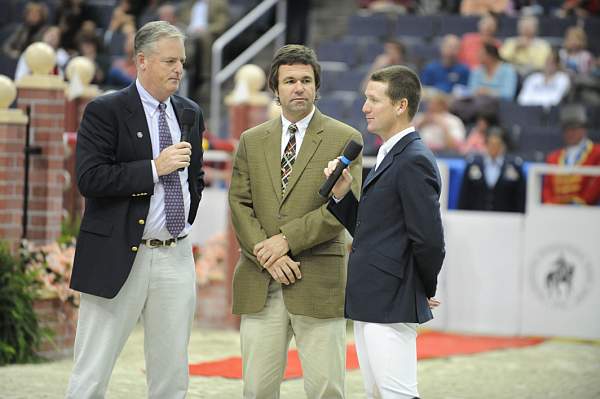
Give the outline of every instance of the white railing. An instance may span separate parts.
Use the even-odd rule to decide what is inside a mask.
[[[526,195],[527,201],[526,211],[529,213],[537,211],[543,208],[561,206],[554,204],[544,204],[541,199],[541,196],[543,184],[543,175],[549,174],[554,175],[587,175],[600,176],[600,167],[594,166],[571,166],[542,164],[534,164],[529,167],[527,173],[527,191]]]
[[[213,43],[212,48],[211,96],[210,105],[210,129],[215,134],[219,134],[221,115],[222,96],[221,89],[221,85],[228,79],[242,66],[249,61],[274,40],[277,40],[277,47],[283,45],[284,39],[283,35],[286,29],[286,16],[287,0],[265,0],[257,6],[222,35]],[[222,61],[223,50],[225,46],[241,34],[247,28],[254,23],[272,8],[273,6],[277,6],[276,13],[276,22],[274,26],[265,33],[231,62],[223,68]]]

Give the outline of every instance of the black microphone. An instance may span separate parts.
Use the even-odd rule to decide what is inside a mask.
[[[319,193],[321,196],[327,198],[333,187],[337,181],[340,177],[344,169],[358,156],[361,151],[363,147],[362,145],[353,140],[351,140],[347,145],[344,151],[342,156],[340,157],[336,167],[332,173],[320,188]]]
[[[196,113],[194,109],[190,108],[184,108],[181,117],[182,132],[181,133],[181,141],[189,142],[189,136],[191,127],[194,125]]]
[[[196,113],[193,108],[184,108],[181,117],[181,123],[182,127],[181,136],[181,142],[189,142],[190,130],[194,124]],[[183,168],[179,168],[178,171],[181,172],[185,169]]]

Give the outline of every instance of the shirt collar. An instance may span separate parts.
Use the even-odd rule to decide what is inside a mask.
[[[504,156],[502,155],[499,156],[494,159],[493,160],[490,156],[486,154],[484,157],[484,159],[485,163],[491,165],[495,165],[499,166],[503,164],[504,162]]]
[[[137,90],[140,96],[141,101],[147,113],[150,117],[154,117],[155,113],[158,112],[158,107],[160,102],[156,99],[146,90],[137,78],[135,83]],[[166,109],[165,109],[167,117],[170,118],[172,114],[172,108],[171,101],[170,97],[165,101]]]
[[[410,133],[416,131],[415,127],[413,126],[409,126],[409,127],[397,133],[392,136],[386,141],[381,145],[382,150],[387,154],[401,139]]]
[[[306,131],[311,120],[314,114],[316,109],[313,104],[313,106],[312,111],[305,117],[299,121],[295,123],[295,124],[298,129],[297,134],[302,134]],[[282,122],[283,132],[287,132],[287,131],[289,127],[292,123],[284,117],[282,112],[281,116],[282,120]]]

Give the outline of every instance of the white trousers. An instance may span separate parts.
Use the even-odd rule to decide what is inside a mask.
[[[195,308],[195,270],[190,239],[183,239],[174,247],[147,248],[144,244],[140,246],[129,277],[115,298],[109,299],[82,293],[74,352],[74,365],[66,397],[70,399],[104,399],[112,371],[117,359],[137,321],[141,318],[144,326],[144,348],[149,399],[185,398],[188,387],[188,345]]]
[[[398,323],[384,324],[354,321],[354,331],[356,350],[367,396],[368,399],[380,398],[385,399],[411,399],[419,396],[417,388],[416,323]]]

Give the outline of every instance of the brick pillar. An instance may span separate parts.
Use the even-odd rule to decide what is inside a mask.
[[[24,150],[27,119],[21,110],[11,109],[0,109],[0,240],[7,241],[14,252],[17,248],[22,234],[24,171]]]
[[[250,69],[251,74],[246,74],[244,70],[246,66],[241,68],[236,75],[236,81],[239,85],[242,80],[246,80],[245,86],[250,88],[250,92],[241,102],[235,99],[235,91],[224,101],[228,107],[229,121],[230,130],[229,135],[231,138],[238,139],[245,130],[258,125],[264,122],[268,119],[268,112],[270,100],[266,93],[258,91],[264,84],[264,72]],[[226,294],[228,299],[229,309],[231,309],[232,291],[232,283],[234,271],[240,255],[240,250],[231,221],[229,216],[227,236],[228,247],[226,277],[227,289]],[[239,317],[233,316],[231,320],[234,326],[239,327]],[[232,173],[230,163],[228,174]]]
[[[86,106],[98,93],[97,88],[95,93],[86,93],[86,96],[76,98],[71,100],[67,99],[65,105],[65,131],[67,135],[67,150],[64,161],[64,169],[68,176],[63,195],[63,208],[72,218],[82,214],[84,207],[84,200],[77,188],[76,175],[76,161],[75,157],[76,135]]]
[[[60,236],[63,207],[63,188],[65,183],[64,166],[65,146],[63,140],[64,133],[65,103],[65,84],[60,77],[52,75],[30,75],[17,82],[18,95],[17,106],[24,110],[29,107],[31,111],[31,144],[41,146],[41,154],[32,156],[30,171],[30,184],[27,229],[27,238],[36,243],[41,244],[53,242]]]

